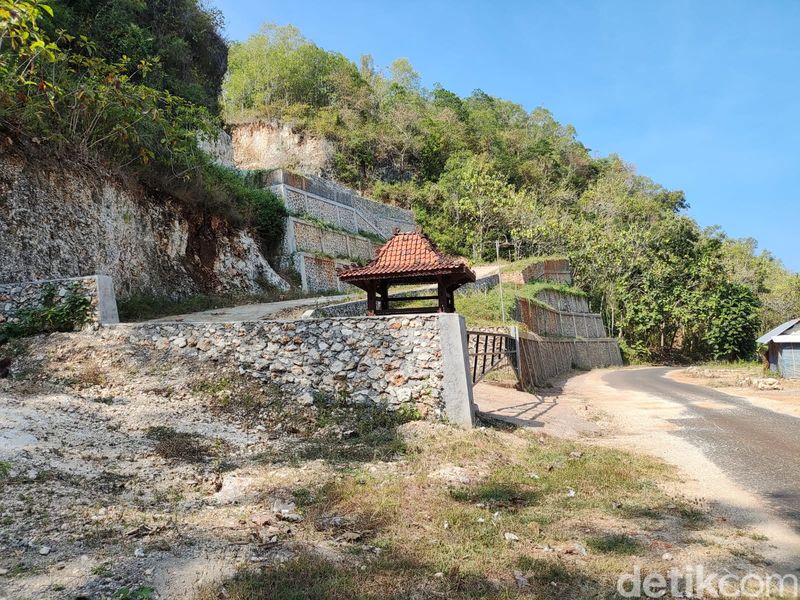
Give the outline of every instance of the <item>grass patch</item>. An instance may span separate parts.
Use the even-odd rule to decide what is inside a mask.
[[[294,459],[311,460],[322,458],[334,463],[358,462],[378,460],[390,460],[405,451],[405,443],[397,431],[397,426],[421,417],[415,410],[408,408],[393,411],[382,405],[351,405],[342,399],[319,398],[317,402],[317,415],[316,424],[320,430],[312,438],[297,448]]]
[[[605,534],[607,535],[595,536],[587,538],[586,544],[589,549],[600,553],[607,553],[629,555],[637,554],[641,549],[641,543],[636,539],[630,536],[623,534]]]
[[[198,379],[191,383],[190,388],[194,393],[206,398],[209,402],[211,411],[217,415],[228,417],[240,422],[246,427],[253,427],[263,423],[271,418],[284,413],[286,409],[286,402],[277,386],[269,385],[263,385],[251,380],[245,380],[232,374],[211,378]]]
[[[318,487],[302,487],[293,492],[309,524],[324,522],[334,514],[346,519],[345,531],[358,533],[358,541],[342,547],[340,557],[331,562],[309,551],[300,551],[285,565],[260,571],[244,570],[231,579],[204,591],[200,599],[216,598],[223,586],[230,600],[325,598],[335,599],[422,598],[476,599],[613,597],[617,576],[625,570],[634,555],[646,566],[650,549],[629,536],[610,534],[587,537],[586,523],[599,518],[606,524],[615,519],[621,528],[640,529],[655,517],[630,515],[619,508],[621,499],[633,506],[650,507],[665,522],[674,522],[682,508],[677,504],[666,512],[661,509],[677,502],[660,490],[655,481],[672,478],[672,469],[659,461],[610,449],[589,447],[550,438],[540,438],[527,431],[459,430],[420,423],[404,425],[397,436],[404,445],[403,458],[390,469],[348,468]],[[459,466],[471,475],[459,483],[443,484],[438,474],[443,465]],[[341,425],[340,406],[323,406],[318,418],[322,429]],[[312,535],[337,540],[343,529],[317,527]],[[390,422],[368,421],[368,427],[390,430]],[[349,439],[336,438],[337,445],[346,446]],[[588,547],[588,554],[574,551],[578,546]],[[515,571],[526,583],[521,589]],[[341,451],[329,446],[326,453]],[[650,531],[673,529],[652,527]]]
[[[464,294],[456,295],[455,302],[457,311],[465,317],[468,327],[486,327],[517,326],[524,330],[528,328],[522,323],[515,320],[516,306],[516,301],[518,297],[524,298],[545,307],[550,308],[546,303],[537,298],[538,294],[544,291],[553,291],[579,297],[585,297],[585,293],[578,289],[565,284],[546,282],[537,282],[523,285],[503,284],[503,302],[500,301],[500,291],[497,286],[485,291],[478,290]],[[505,309],[506,321],[502,320],[503,305]],[[415,306],[414,302],[408,302],[408,306]]]
[[[531,266],[552,260],[566,260],[568,257],[561,255],[550,255],[546,256],[532,256],[511,262],[502,266],[502,271],[514,273],[521,272]]]
[[[187,462],[203,462],[211,455],[211,445],[199,434],[187,432],[179,432],[171,427],[163,426],[154,426],[148,428],[146,435],[148,439],[155,442],[154,451],[162,457],[169,460],[179,460]]]

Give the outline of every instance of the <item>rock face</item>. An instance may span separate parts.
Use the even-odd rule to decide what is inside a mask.
[[[242,169],[262,169],[287,168],[308,175],[324,176],[330,172],[335,152],[333,145],[327,140],[295,132],[289,125],[267,122],[259,122],[236,126],[232,132],[232,142],[235,165]]]
[[[221,218],[213,217],[165,194],[153,195],[133,182],[125,181],[104,171],[66,162],[29,160],[18,153],[0,154],[0,249],[0,282],[18,282],[99,274],[112,276],[117,296],[123,298],[136,294],[182,297],[198,292],[259,291],[264,283],[285,289],[289,286],[270,267],[250,232],[235,228]]]

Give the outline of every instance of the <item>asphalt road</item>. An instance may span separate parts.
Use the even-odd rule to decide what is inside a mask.
[[[770,507],[800,531],[800,419],[755,406],[745,399],[729,395],[707,387],[682,383],[663,377],[671,368],[647,368],[643,369],[614,371],[604,376],[605,381],[614,389],[639,391],[682,406],[684,410],[684,418],[669,420],[679,428],[674,433],[700,448],[708,458],[726,473],[735,482],[762,497]]]

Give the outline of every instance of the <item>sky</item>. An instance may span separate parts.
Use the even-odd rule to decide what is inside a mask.
[[[340,52],[357,63],[361,54],[371,54],[377,67],[387,67],[395,58],[408,57],[428,89],[436,83],[464,97],[479,88],[491,95],[517,102],[530,110],[543,105],[558,121],[575,126],[579,138],[597,157],[615,153],[666,188],[684,190],[691,208],[689,212],[702,226],[719,225],[732,237],[753,237],[794,271],[800,271],[800,116],[800,4],[797,0],[705,1],[497,1],[336,1],[210,0],[225,15],[225,35],[231,40],[244,40],[266,21],[294,25],[319,47]]]

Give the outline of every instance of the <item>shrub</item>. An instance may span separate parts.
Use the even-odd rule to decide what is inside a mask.
[[[86,323],[89,319],[91,305],[88,297],[81,293],[79,284],[74,284],[73,288],[61,299],[57,294],[57,286],[49,284],[43,289],[41,306],[34,308],[26,308],[19,311],[13,316],[15,320],[0,327],[0,339],[10,339],[35,335],[41,333],[63,332],[72,331]]]

